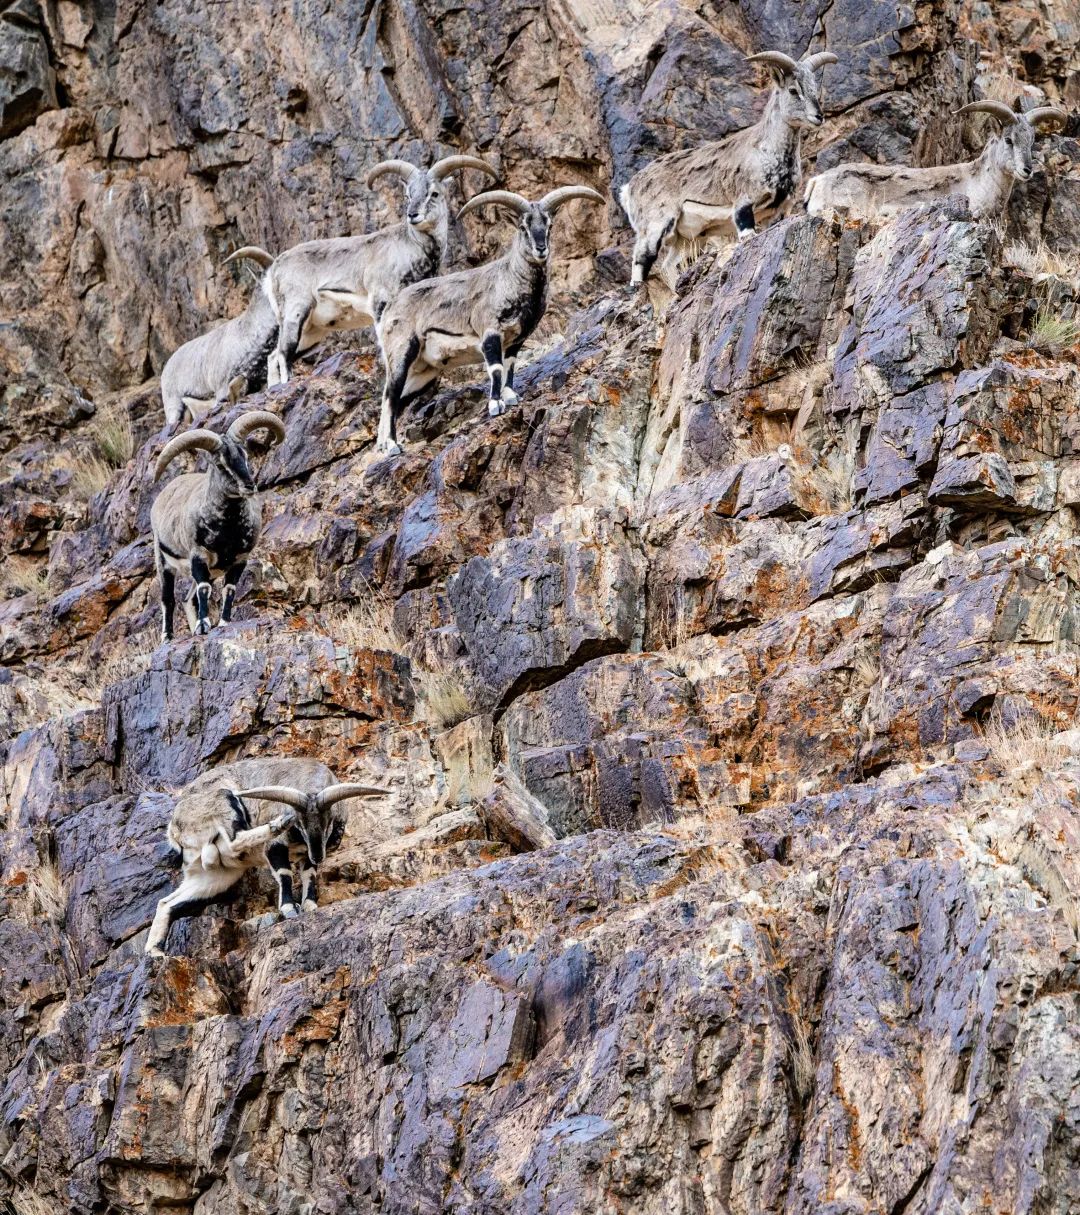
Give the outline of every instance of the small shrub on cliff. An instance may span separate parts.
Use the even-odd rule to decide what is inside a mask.
[[[104,460],[93,454],[75,456],[70,463],[72,478],[72,490],[78,499],[88,501],[108,484],[113,470]]]
[[[12,590],[16,595],[29,594],[40,596],[46,593],[48,571],[47,562],[14,557],[9,557],[4,566],[1,594]]]
[[[24,922],[31,924],[45,920],[61,927],[66,917],[68,891],[55,862],[51,858],[27,871],[22,885],[21,896],[17,903],[18,913]]]
[[[386,596],[369,588],[364,597],[330,615],[323,627],[325,632],[335,641],[351,649],[367,649],[398,652],[405,652],[406,644],[396,627],[393,614],[393,602]]]
[[[1003,260],[1006,265],[1019,269],[1034,279],[1050,275],[1073,282],[1080,281],[1080,260],[1054,251],[1041,239],[1034,247],[1020,242],[1010,242],[1003,251]]]
[[[1033,347],[1041,347],[1058,348],[1075,346],[1080,340],[1080,321],[1074,318],[1066,318],[1047,307],[1042,307],[1036,314],[1028,334],[1028,344]]]
[[[466,689],[460,677],[452,672],[438,672],[414,668],[413,682],[417,692],[417,712],[424,720],[436,728],[448,728],[471,716],[474,710]]]
[[[993,759],[1009,774],[1031,769],[1049,772],[1059,767],[1066,755],[1066,749],[1052,737],[1056,730],[1053,726],[1034,716],[1024,717],[1012,723],[1006,723],[999,709],[995,705],[983,729],[983,735]]]
[[[99,455],[108,467],[118,469],[124,467],[132,457],[134,449],[134,438],[128,411],[115,403],[99,409],[89,428]]]

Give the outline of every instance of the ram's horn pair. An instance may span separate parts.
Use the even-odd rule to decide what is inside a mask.
[[[293,787],[285,786],[271,786],[239,791],[238,797],[279,801],[301,810],[307,810],[312,804],[319,809],[325,809],[340,801],[357,797],[373,797],[389,795],[390,790],[358,784],[350,784],[346,783],[329,786],[313,796]]]
[[[470,199],[458,213],[458,219],[482,206],[490,204],[499,205],[519,214],[525,214],[535,205],[518,193],[504,190],[496,190],[482,193]],[[603,203],[605,199],[600,193],[589,187],[577,185],[560,187],[551,191],[535,204],[549,214],[571,200],[582,199]]]
[[[175,437],[168,442],[161,452],[155,466],[154,481],[158,480],[170,462],[184,452],[202,450],[215,452],[221,447],[223,440],[219,434],[203,428],[195,428]],[[285,427],[279,416],[264,410],[246,412],[236,419],[226,432],[228,437],[240,443],[252,432],[259,429],[268,429],[276,443],[282,443],[285,437]]]
[[[825,66],[839,62],[838,58],[833,52],[818,52],[807,56],[800,62],[781,52],[773,51],[766,51],[746,57],[748,62],[775,68],[786,74],[795,75],[800,64],[813,72]]]
[[[953,113],[963,115],[975,113],[986,113],[997,119],[1005,127],[1022,120],[1034,127],[1045,122],[1056,122],[1063,125],[1069,119],[1066,111],[1056,106],[1039,106],[1025,112],[1014,111],[1007,103],[996,100],[982,100],[968,103]]]
[[[498,177],[498,172],[481,159],[468,155],[457,154],[442,158],[425,171],[431,179],[437,181],[458,170],[473,169],[486,173],[494,178]],[[389,174],[396,175],[407,181],[423,170],[407,161],[400,159],[389,159],[374,166],[366,175],[366,183],[370,188],[379,177]]]

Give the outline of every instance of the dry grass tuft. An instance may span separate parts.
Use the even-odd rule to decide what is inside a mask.
[[[1034,347],[1062,348],[1076,346],[1080,340],[1080,320],[1061,316],[1045,305],[1036,313],[1028,334],[1028,345]]]
[[[101,407],[90,424],[89,429],[98,452],[107,467],[117,469],[124,467],[131,459],[134,452],[134,438],[129,414],[126,409],[114,403]]]
[[[781,454],[791,461],[794,486],[803,506],[819,514],[841,514],[851,509],[852,505],[855,464],[854,452],[845,444],[823,456],[817,455],[803,444],[795,444],[781,449]]]
[[[473,714],[474,708],[462,678],[455,672],[415,669],[413,679],[417,694],[417,710],[420,717],[433,727],[443,729],[457,724]]]
[[[0,577],[0,594],[13,590],[17,595],[30,594],[40,597],[44,596],[47,589],[48,567],[47,561],[11,556],[4,563],[2,577]]]
[[[1060,767],[1067,754],[1067,748],[1053,738],[1056,728],[1036,717],[1024,717],[1010,725],[1005,723],[996,705],[983,728],[983,737],[989,748],[991,758],[1012,775],[1035,769],[1045,773]]]
[[[806,1021],[798,1011],[791,1013],[790,1018],[793,1033],[788,1041],[789,1053],[795,1090],[801,1102],[806,1103],[812,1094],[815,1074],[813,1049]]]
[[[72,488],[76,499],[87,501],[92,498],[108,484],[113,470],[103,459],[92,454],[74,456],[70,461],[69,466],[72,476]]]
[[[397,652],[405,652],[407,643],[396,628],[393,613],[393,602],[385,595],[369,589],[365,597],[331,615],[324,626],[326,633],[335,641],[351,649],[367,649]]]
[[[22,897],[15,902],[16,913],[23,922],[29,924],[39,923],[44,920],[62,928],[66,918],[68,891],[55,862],[51,858],[27,871],[25,881],[20,888]]]
[[[880,651],[872,653],[861,649],[856,655],[852,663],[852,673],[851,682],[853,691],[864,692],[868,691],[877,685],[881,678]]]
[[[1080,282],[1080,260],[1075,255],[1063,254],[1052,251],[1043,239],[1033,247],[1021,242],[1011,242],[1006,245],[1003,252],[1003,260],[1006,265],[1019,269],[1034,279],[1050,275],[1058,277],[1074,283]]]

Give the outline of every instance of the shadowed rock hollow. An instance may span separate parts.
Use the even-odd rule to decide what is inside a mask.
[[[1080,505],[1080,23],[1066,2],[517,4],[87,5],[20,0],[0,10],[0,556],[0,1198],[18,1212],[484,1213],[488,1215],[950,1215],[978,1211],[1065,1215],[1080,1208],[1080,819],[1078,524]],[[162,413],[154,376],[177,344],[244,306],[252,282],[219,262],[237,244],[287,245],[385,222],[397,200],[364,190],[363,169],[381,157],[478,152],[525,195],[577,180],[611,193],[652,156],[747,125],[762,93],[744,53],[811,46],[838,54],[807,159],[942,162],[973,152],[984,132],[946,115],[975,94],[1062,104],[1072,115],[998,225],[975,222],[954,202],[917,208],[878,230],[791,215],[734,250],[704,252],[661,320],[627,287],[629,235],[618,208],[567,207],[555,229],[553,307],[519,374],[522,405],[491,421],[470,378],[449,382],[406,416],[403,458],[373,457],[381,371],[369,337],[327,344],[292,380],[208,421],[218,430],[241,408],[272,408],[289,436],[261,462],[266,526],[231,625],[160,648],[148,518]],[[232,904],[175,925],[165,961],[141,953],[156,902],[175,882],[163,829],[180,787],[215,764],[259,754],[319,756],[342,778],[390,786],[390,800],[354,803],[343,847],[327,860],[319,911],[278,923],[268,873],[249,874]],[[509,232],[471,217],[451,234],[455,264],[491,256]]]

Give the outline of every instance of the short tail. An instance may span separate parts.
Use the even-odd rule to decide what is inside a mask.
[[[267,270],[273,263],[274,259],[269,253],[257,246],[245,246],[236,250],[224,260],[223,265],[227,265],[235,260],[246,258],[254,261]]]

